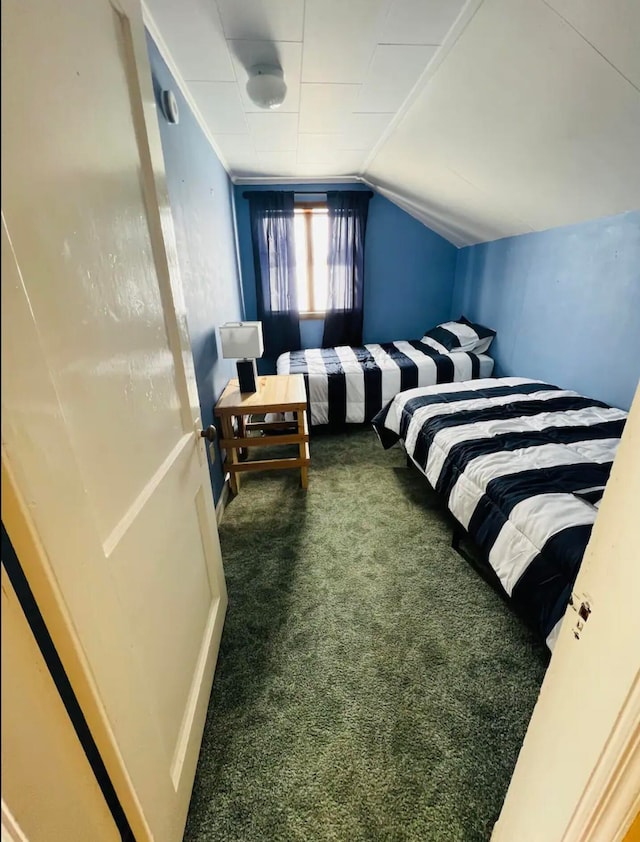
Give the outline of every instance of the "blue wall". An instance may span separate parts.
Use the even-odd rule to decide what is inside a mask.
[[[236,375],[234,362],[219,357],[216,327],[226,322],[242,318],[241,292],[235,244],[233,198],[233,189],[229,178],[199,126],[150,36],[146,36],[157,103],[160,91],[171,88],[178,100],[180,118],[177,126],[167,123],[158,104],[158,116],[164,156],[168,190],[176,234],[178,258],[186,302],[188,325],[194,359],[203,426],[213,423],[213,407],[228,380]],[[223,483],[220,454],[218,450],[216,460],[210,469],[215,500],[219,498]]]
[[[375,193],[370,202],[365,247],[364,342],[378,342],[420,338],[426,330],[449,316],[457,251],[455,247],[382,196]],[[332,185],[289,184],[256,186],[236,186],[236,207],[239,248],[247,319],[256,319],[256,296],[248,201],[242,197],[245,190],[269,189],[314,191],[368,189],[365,185],[357,183]],[[320,347],[322,338],[323,320],[305,320],[300,323],[303,347]]]
[[[496,374],[537,377],[626,409],[630,406],[640,375],[640,210],[596,221],[513,237],[465,248],[459,251],[451,315],[457,318],[461,313],[498,331],[490,352],[496,359]]]

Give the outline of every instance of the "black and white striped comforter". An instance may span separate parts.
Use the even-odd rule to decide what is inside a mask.
[[[310,349],[282,354],[277,361],[277,374],[301,373],[305,376],[311,425],[358,423],[368,422],[399,391],[416,387],[491,376],[493,369],[493,359],[487,355],[461,352],[442,354],[420,341],[399,341],[392,343],[366,345],[362,347],[340,347],[325,349]]]
[[[628,413],[564,389],[523,378],[498,378],[412,390],[400,394],[372,421],[385,448],[402,439],[408,453],[433,487],[446,498],[448,508],[480,547],[508,595],[540,630],[552,649],[590,534]]]

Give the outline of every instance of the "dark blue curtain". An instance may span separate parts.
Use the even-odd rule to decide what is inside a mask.
[[[249,194],[251,225],[257,293],[257,317],[262,322],[265,351],[265,357],[275,358],[283,352],[301,349],[301,343],[295,277],[294,213],[294,193],[281,191],[257,191]]]
[[[364,266],[364,244],[369,201],[371,193],[367,191],[334,191],[326,193],[329,212],[329,287],[327,313],[325,318],[323,338],[323,348],[341,345],[362,345]]]

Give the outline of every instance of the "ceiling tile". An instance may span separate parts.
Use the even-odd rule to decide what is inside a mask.
[[[365,76],[377,39],[377,35],[387,10],[389,0],[310,0],[306,0],[304,36],[304,51],[302,81],[312,83],[360,83]]]
[[[359,175],[364,159],[364,155],[354,152],[342,152],[336,154],[331,163],[317,163],[313,164],[299,163],[296,165],[294,174],[304,178],[314,178],[344,176],[354,176]]]
[[[437,51],[436,46],[377,45],[364,82],[365,84],[383,87],[391,83],[395,86],[409,89],[413,86]]]
[[[359,85],[319,84],[302,84],[301,89],[299,130],[303,132],[320,133],[337,133],[343,131],[348,120],[356,109]]]
[[[180,4],[172,0],[148,0],[148,8],[184,80],[233,81],[235,77],[222,26],[215,3],[202,0],[180,0]]]
[[[256,150],[251,135],[247,133],[245,134],[217,134],[213,135],[216,144],[226,159],[231,161],[236,156],[241,156],[244,158],[256,157]]]
[[[296,174],[296,148],[288,150],[281,149],[277,151],[263,152],[257,152],[261,170],[266,176],[290,176]]]
[[[357,112],[394,112],[398,110],[437,51],[437,47],[426,46],[378,45],[375,52],[364,83],[360,92],[357,105]]]
[[[189,88],[195,99],[199,110],[213,134],[242,134],[247,132],[247,123],[236,83],[204,82],[198,81],[189,83]]]
[[[330,135],[337,149],[368,151],[376,143],[394,115],[390,114],[353,114],[345,120],[341,131]]]
[[[393,0],[379,35],[378,42],[390,44],[427,44],[440,45],[465,4],[465,0],[408,0]]]
[[[361,170],[366,156],[363,152],[351,151],[342,151],[336,153],[332,159],[332,164],[336,175],[343,175],[358,174]]]
[[[356,137],[353,136],[346,133],[342,133],[332,136],[336,138],[335,144],[336,148],[345,151],[358,151],[362,153],[367,153],[374,146],[375,141],[365,144]]]
[[[246,117],[253,139],[255,147],[258,151],[297,148],[298,115],[293,113],[263,112],[261,113],[248,113]]]
[[[564,18],[611,63],[636,86],[640,88],[640,3],[635,0],[609,0],[605,3],[600,0],[547,0],[548,5]]]
[[[304,0],[216,0],[219,9],[226,37],[230,39],[247,39],[273,41],[302,41],[304,10]]]
[[[364,154],[364,148],[355,149],[341,146],[345,139],[343,134],[300,134],[298,141],[298,150],[297,159],[298,163],[331,163],[345,151],[355,151],[360,153],[361,158]]]
[[[335,150],[335,135],[319,134],[301,134],[299,137],[299,143],[297,153],[297,162],[303,164],[326,163],[330,163],[332,154]]]
[[[403,103],[411,89],[411,86],[399,86],[389,85],[383,86],[367,85],[363,85],[360,90],[355,110],[357,112],[384,113],[396,112]]]
[[[233,159],[229,160],[229,164],[233,177],[246,178],[253,177],[260,172],[260,160],[255,156],[247,156],[238,155]]]
[[[246,91],[246,85],[248,78],[248,68],[256,64],[275,64],[282,67],[287,88],[287,93],[283,104],[277,109],[278,113],[299,111],[300,91],[300,80],[302,56],[302,45],[297,43],[285,42],[272,43],[261,41],[233,40],[228,42],[244,109],[248,112],[260,112],[265,111],[251,101]]]
[[[252,134],[253,141],[256,151],[264,157],[266,153],[278,152],[284,149],[293,150],[292,154],[295,156],[295,152],[297,147],[297,138],[293,135],[285,135],[275,132],[273,133]]]
[[[353,114],[346,120],[341,133],[344,139],[342,149],[367,149],[375,144],[388,125],[394,113],[367,113],[365,114]]]
[[[326,162],[331,160],[334,153],[340,151],[355,151],[364,155],[374,144],[382,130],[381,128],[379,133],[374,137],[369,136],[365,142],[362,134],[358,135],[357,131],[351,133],[347,132],[324,134],[326,133],[314,133],[300,134],[298,138],[298,161],[302,163],[319,162]]]

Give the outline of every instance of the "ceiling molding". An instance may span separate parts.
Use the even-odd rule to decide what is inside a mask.
[[[428,84],[455,44],[478,11],[484,0],[468,0],[434,56],[428,64],[425,69],[368,155],[362,167],[361,174],[366,175],[367,170],[391,135],[395,132],[397,126],[401,123],[410,107]]]
[[[231,178],[231,170],[229,165],[217,144],[190,91],[187,84],[178,68],[168,47],[145,1],[141,0],[141,4],[144,24],[152,38],[175,81],[191,110],[195,119],[225,171]]]
[[[431,213],[422,205],[374,179],[364,176],[360,179],[370,187],[428,228],[441,236],[458,249],[470,244],[457,230],[449,226],[440,219]]]
[[[360,175],[325,177],[310,177],[302,176],[275,176],[253,177],[231,176],[233,184],[244,185],[277,184],[341,184],[359,182],[367,183]]]

